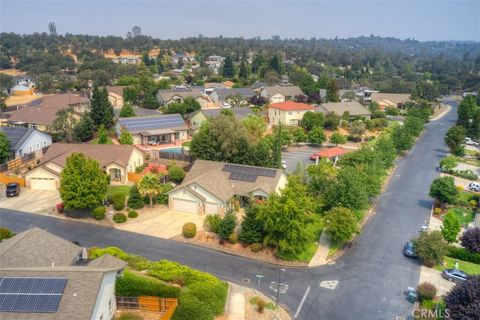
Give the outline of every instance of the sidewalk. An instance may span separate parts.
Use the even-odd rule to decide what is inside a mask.
[[[229,320],[245,320],[245,298],[244,294],[249,290],[245,288],[229,282],[229,289],[226,306],[226,312]]]
[[[319,266],[326,264],[329,251],[331,243],[331,239],[329,234],[326,232],[322,232],[318,245],[317,250],[315,254],[311,260],[308,265],[308,267],[312,267]]]

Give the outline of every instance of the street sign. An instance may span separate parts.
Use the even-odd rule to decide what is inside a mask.
[[[261,279],[265,277],[264,276],[259,274],[256,274],[256,278],[258,279],[258,285],[260,286]]]

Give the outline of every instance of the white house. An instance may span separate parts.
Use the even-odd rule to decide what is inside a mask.
[[[52,143],[52,139],[50,135],[33,128],[19,127],[0,127],[0,132],[3,132],[7,138],[10,142],[10,153],[12,158],[22,157],[25,154],[40,151],[44,148],[50,146]]]

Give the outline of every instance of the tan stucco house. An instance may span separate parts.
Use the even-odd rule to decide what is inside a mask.
[[[198,89],[194,88],[195,89],[175,89],[159,90],[157,94],[157,99],[162,107],[171,103],[182,103],[185,98],[189,97],[193,97],[200,105],[202,110],[203,109],[210,107],[211,102],[209,98],[205,93]]]
[[[376,102],[382,110],[388,107],[398,108],[402,108],[405,104],[412,101],[410,97],[410,94],[394,93],[386,93],[374,92],[376,93],[372,93],[371,98],[372,98],[372,102]]]
[[[277,125],[281,124],[291,126],[297,126],[302,119],[305,113],[309,111],[313,111],[314,107],[308,104],[291,101],[284,102],[274,103],[268,106],[268,119],[270,125]]]
[[[325,114],[332,112],[341,117],[348,113],[350,118],[361,117],[369,119],[371,118],[371,112],[365,107],[357,101],[345,101],[343,102],[329,102],[320,104],[316,109],[317,112],[321,112]]]
[[[127,87],[125,86],[107,86],[108,98],[109,101],[112,105],[114,109],[120,109],[123,107],[124,101],[123,94],[123,90]]]
[[[25,174],[26,185],[28,189],[37,190],[57,190],[60,186],[60,176],[63,169],[66,164],[66,159],[73,153],[81,153],[88,157],[96,160],[104,171],[110,175],[111,182],[126,184],[128,183],[128,173],[135,172],[136,167],[143,165],[144,158],[141,150],[136,147],[128,145],[107,145],[85,144],[75,144],[55,143],[50,146],[48,150],[44,155],[38,167]]]
[[[286,174],[282,170],[269,168],[250,166],[203,160],[196,160],[182,183],[169,192],[169,205],[170,209],[189,213],[200,214],[222,214],[235,203],[242,205],[246,203],[247,199],[251,197],[258,199],[266,199],[270,194],[280,192],[285,186],[287,182]]]
[[[272,86],[263,88],[260,92],[260,96],[264,97],[264,98],[268,99],[269,103],[277,103],[292,100],[297,96],[304,95],[303,91],[297,86]]]

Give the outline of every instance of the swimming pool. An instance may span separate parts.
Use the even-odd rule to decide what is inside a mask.
[[[173,153],[182,154],[182,147],[170,147],[172,148],[167,148],[159,150],[162,152],[168,152]]]

